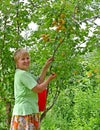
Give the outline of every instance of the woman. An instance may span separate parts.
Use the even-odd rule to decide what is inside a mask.
[[[15,104],[13,110],[13,112],[12,117],[10,130],[40,130],[39,114],[38,101],[38,93],[42,92],[45,88],[46,89],[50,81],[53,80],[56,76],[56,74],[52,74],[49,76],[48,76],[47,80],[44,81],[48,67],[50,66],[50,64],[53,60],[53,58],[49,58],[46,62],[39,77],[37,81],[36,81],[35,77],[28,72],[28,69],[30,64],[30,60],[29,53],[24,49],[18,49],[14,54],[14,59],[16,66],[16,70],[14,78],[14,88]]]

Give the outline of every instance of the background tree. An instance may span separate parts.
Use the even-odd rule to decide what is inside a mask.
[[[40,71],[42,66],[47,58],[53,55],[55,60],[52,64],[48,73],[55,72],[57,73],[57,77],[56,81],[52,82],[49,86],[47,105],[47,110],[43,113],[41,113],[41,119],[43,119],[47,113],[46,117],[43,121],[42,128],[51,130],[56,129],[66,129],[70,130],[74,129],[79,129],[99,130],[99,119],[98,115],[100,114],[99,108],[100,76],[100,64],[99,66],[100,58],[100,36],[99,38],[100,31],[100,27],[96,21],[100,19],[99,5],[100,3],[98,0],[93,1],[89,0],[86,1],[82,0],[71,1],[63,0],[30,0],[26,1],[20,0],[7,0],[3,1],[0,1],[0,43],[0,91],[0,114],[0,129],[6,129],[10,121],[10,110],[13,105],[14,101],[13,92],[13,79],[14,71],[13,54],[14,50],[20,47],[27,47],[30,51],[31,59],[32,63],[30,68],[35,75],[38,75]],[[36,31],[33,31],[29,26],[33,21],[38,27]],[[56,117],[59,121],[55,120]],[[49,110],[52,108],[51,112]],[[6,118],[7,120],[5,124]]]

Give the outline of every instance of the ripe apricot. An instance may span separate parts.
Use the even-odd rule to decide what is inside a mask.
[[[55,19],[52,23],[53,25],[57,25],[57,21]]]
[[[91,77],[92,75],[91,71],[90,73],[89,71],[87,74],[88,77]]]
[[[63,25],[64,23],[65,25],[65,20],[61,19],[60,18],[59,23]]]
[[[65,55],[65,53],[63,51],[62,54],[63,58]]]
[[[65,18],[65,14],[61,14],[60,16],[63,20]]]
[[[98,71],[98,69],[94,69],[94,73],[97,73]]]
[[[47,34],[42,34],[41,37],[45,37],[46,35]]]
[[[62,25],[58,25],[60,26],[57,26],[56,30],[58,30],[56,31],[62,30]]]
[[[44,41],[46,42],[50,40],[49,35],[50,34],[42,34],[41,36]]]
[[[60,37],[60,43],[64,42],[63,41],[62,37],[61,39]]]

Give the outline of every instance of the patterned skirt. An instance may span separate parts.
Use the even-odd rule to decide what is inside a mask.
[[[40,130],[40,124],[39,113],[35,114],[34,114],[23,116],[18,116],[20,115],[16,116],[17,115],[12,116],[10,130]]]

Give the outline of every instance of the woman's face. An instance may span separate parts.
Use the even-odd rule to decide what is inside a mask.
[[[21,55],[18,60],[16,64],[16,66],[18,69],[27,70],[30,64],[30,58],[28,54],[24,54],[26,55]]]

